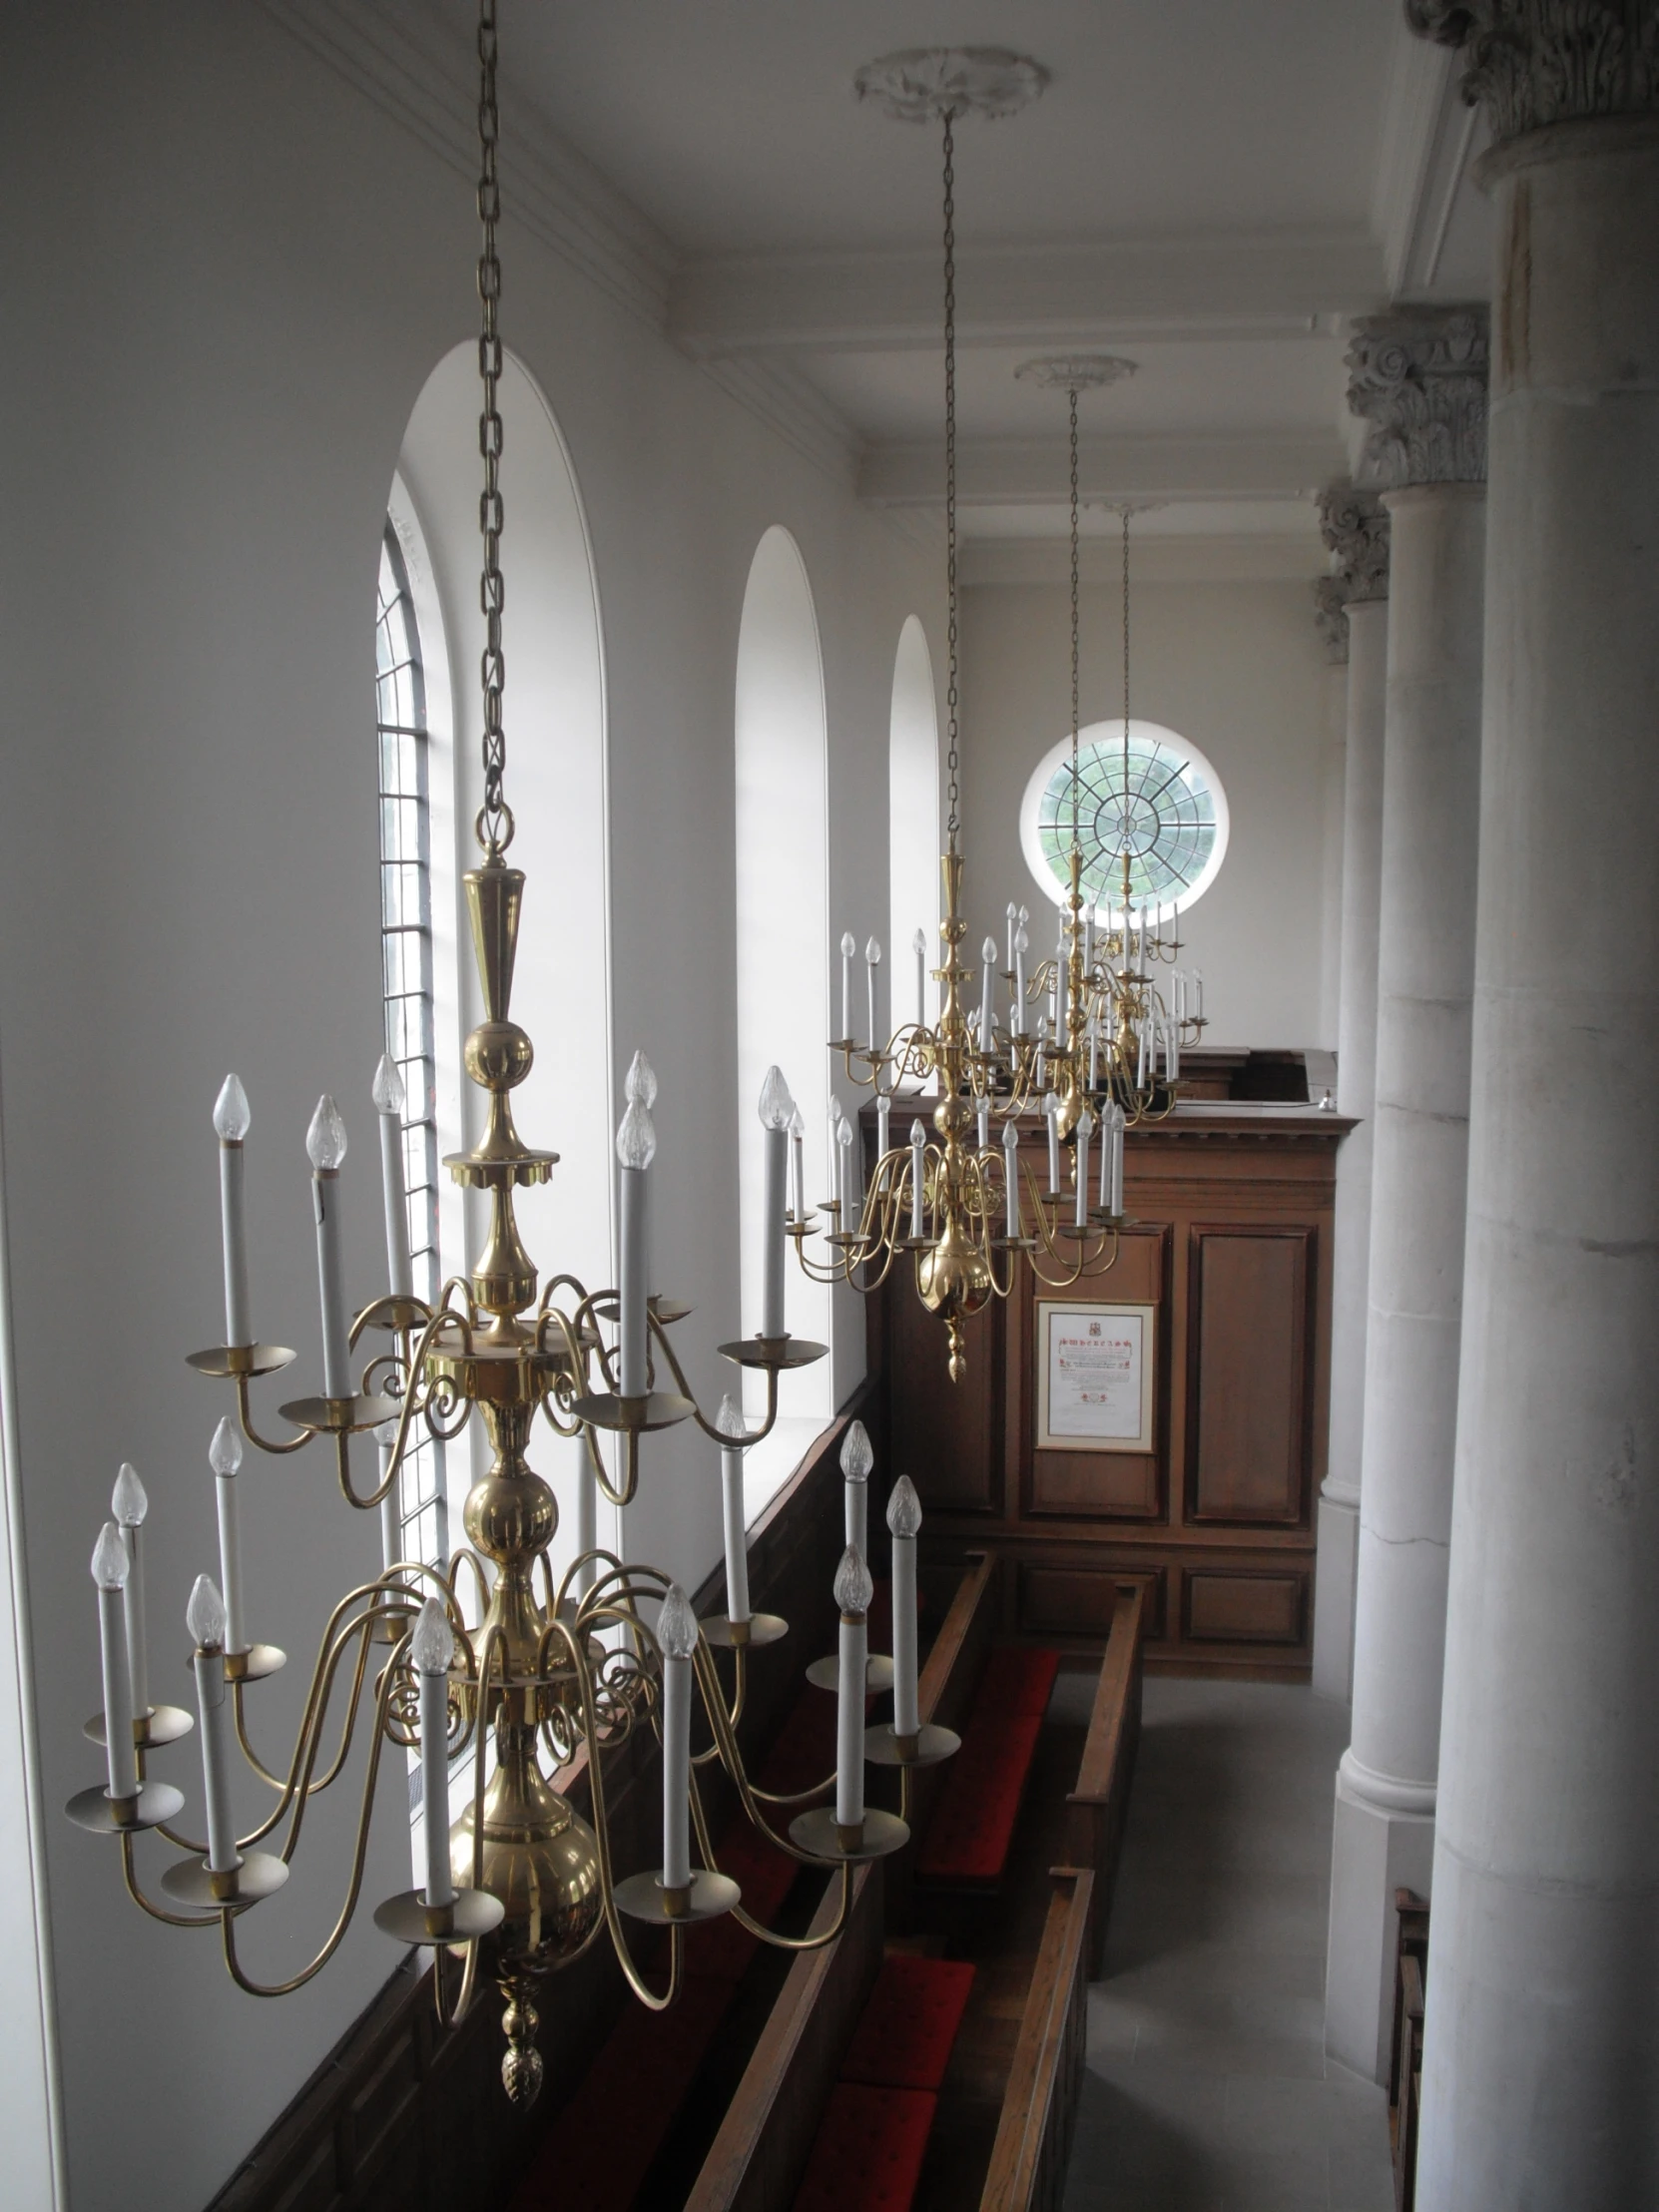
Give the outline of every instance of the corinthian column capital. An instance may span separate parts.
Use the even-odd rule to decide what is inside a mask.
[[[1371,423],[1359,472],[1360,483],[1382,491],[1423,484],[1485,481],[1488,353],[1486,308],[1473,305],[1443,308],[1411,307],[1357,321],[1348,358],[1350,410]]]
[[[1323,607],[1333,601],[1338,607],[1388,596],[1389,518],[1378,491],[1343,481],[1328,485],[1319,497],[1320,530],[1324,544],[1334,557],[1334,574],[1320,583],[1335,586],[1334,593],[1321,593],[1320,628],[1327,628]]]
[[[1404,0],[1407,23],[1418,35],[1459,50],[1465,63],[1462,90],[1466,103],[1483,107],[1495,143],[1561,122],[1659,110],[1659,0]]]

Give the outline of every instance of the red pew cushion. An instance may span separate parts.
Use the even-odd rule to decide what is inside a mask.
[[[751,1918],[772,1927],[799,1871],[799,1865],[758,1834],[741,1816],[717,1845],[716,1855],[721,1871],[740,1884],[743,1907]],[[742,1978],[761,1940],[729,1914],[714,1921],[693,1926],[684,1934],[686,1970],[690,1975],[723,1977],[733,1984]]]
[[[976,1971],[971,1963],[895,1953],[883,1961],[840,2068],[842,2080],[934,2091],[941,2086]]]
[[[1045,1713],[1058,1671],[1059,1657],[1056,1651],[1011,1645],[994,1646],[974,1702],[973,1719],[976,1723],[981,1715],[1004,1714],[1041,1717]]]
[[[932,2092],[842,2081],[836,2083],[811,2154],[807,2177],[795,2201],[795,2212],[907,2212],[917,2185],[937,2102]]]
[[[976,1717],[974,1727],[949,1768],[947,1780],[922,1844],[916,1872],[923,1882],[994,1884],[1002,1875],[1017,1815],[1042,1724],[1040,1716],[999,1715]]]
[[[628,2212],[732,2000],[732,1985],[723,1979],[688,1979],[667,2013],[651,2012],[631,1998],[564,2116],[549,2135],[537,2159],[510,2200],[512,2212]],[[629,2114],[626,2128],[614,2124],[619,2111]],[[650,2095],[640,2095],[641,2083],[650,2083]]]

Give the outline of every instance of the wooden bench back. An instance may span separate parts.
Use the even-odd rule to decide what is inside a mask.
[[[1054,1889],[1024,2012],[980,2204],[980,2212],[1058,2212],[1081,2089],[1085,2055],[1090,1938],[1095,1878],[1088,1870],[1055,1869]]]
[[[1097,1977],[1103,1969],[1107,1926],[1140,1731],[1146,1587],[1138,1584],[1118,1592],[1076,1787],[1069,1795],[1066,1830],[1068,1863],[1091,1870],[1095,1876],[1089,1957],[1090,1972]]]
[[[848,1923],[834,1942],[797,1957],[685,2207],[685,2212],[786,2212],[799,2188],[823,2113],[852,2032],[878,1970],[882,1954],[881,1865],[878,1861],[855,1870]],[[818,1935],[833,1924],[841,1892],[838,1878],[831,1883],[811,1928]]]

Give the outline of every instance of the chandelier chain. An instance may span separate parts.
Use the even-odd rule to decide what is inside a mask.
[[[1079,847],[1080,783],[1079,772],[1079,667],[1080,663],[1079,580],[1079,473],[1078,450],[1078,391],[1074,385],[1069,390],[1070,487],[1070,627],[1072,847]]]
[[[483,395],[478,432],[484,475],[479,512],[484,551],[479,600],[485,624],[485,643],[481,658],[483,802],[477,825],[478,840],[488,853],[499,854],[512,837],[513,822],[504,798],[505,744],[502,716],[505,670],[502,631],[504,584],[500,563],[500,540],[505,516],[498,475],[504,436],[497,391],[504,361],[497,320],[502,276],[495,238],[500,205],[497,163],[499,124],[496,89],[496,0],[480,0],[477,46],[480,74],[478,129],[480,162],[476,205],[483,233],[476,277],[481,309],[479,364]]]
[[[947,108],[943,116],[944,381],[945,389],[946,521],[948,625],[947,750],[948,806],[947,829],[950,851],[955,852],[959,827],[958,671],[958,604],[956,514],[956,444],[953,112]]]
[[[1123,668],[1123,814],[1126,878],[1129,848],[1130,700],[1130,553],[1129,549],[1131,509],[1126,503],[1121,514],[1122,544],[1122,644]]]

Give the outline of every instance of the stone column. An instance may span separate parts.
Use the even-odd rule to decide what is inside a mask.
[[[1375,1129],[1351,1742],[1337,1777],[1326,2022],[1327,2051],[1353,2069],[1380,2078],[1385,2070],[1392,1995],[1396,1885],[1426,1893],[1430,1883],[1457,1399],[1479,810],[1486,371],[1485,310],[1408,308],[1357,324],[1350,404],[1371,423],[1362,471],[1383,487],[1392,535],[1383,758]]]
[[[1330,632],[1341,622],[1348,660],[1338,1056],[1338,1107],[1357,1124],[1339,1147],[1335,1214],[1329,1457],[1319,1502],[1312,1683],[1318,1693],[1347,1702],[1351,1692],[1371,1212],[1389,521],[1377,492],[1339,483],[1321,499],[1322,536],[1335,558],[1335,575],[1320,581],[1321,621]]]
[[[1417,2192],[1419,2212],[1623,2212],[1659,2201],[1659,0],[1412,0],[1413,25],[1465,51],[1465,92],[1485,106],[1494,144],[1482,174],[1497,203],[1482,814],[1463,1346]]]

